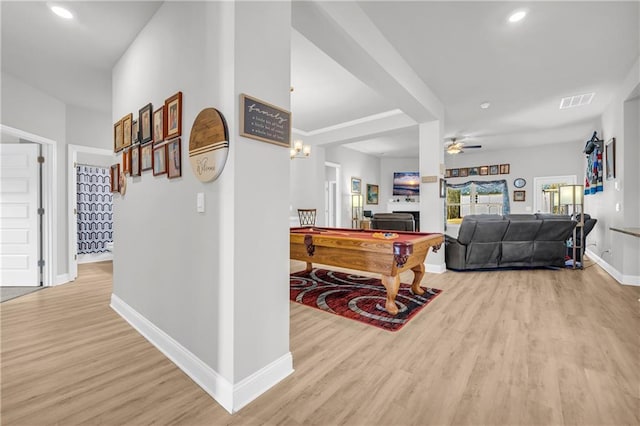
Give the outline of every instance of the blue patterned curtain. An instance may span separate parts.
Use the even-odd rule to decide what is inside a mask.
[[[81,165],[77,167],[77,211],[78,227],[77,231],[78,237],[78,254],[97,253],[105,252],[107,243],[112,241],[112,195],[110,191],[110,169],[101,167]]]
[[[448,187],[455,189],[461,189],[463,193],[470,192],[471,183],[476,186],[476,192],[479,194],[493,194],[502,193],[502,200],[503,208],[502,215],[506,215],[510,214],[509,192],[506,180],[495,180],[493,181],[469,181],[458,184],[447,184]]]

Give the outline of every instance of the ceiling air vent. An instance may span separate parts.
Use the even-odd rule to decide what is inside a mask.
[[[593,93],[589,93],[578,95],[562,98],[560,104],[560,109],[564,109],[582,106],[590,104],[595,94],[596,93],[591,92]]]

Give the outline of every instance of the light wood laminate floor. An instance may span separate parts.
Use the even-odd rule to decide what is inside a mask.
[[[399,332],[393,333],[291,303],[291,347],[296,372],[232,417],[220,406],[109,308],[112,275],[110,263],[80,265],[80,277],[76,282],[30,294],[1,304],[1,425],[175,424],[180,425],[312,424],[381,425],[566,425],[639,425],[640,416],[640,288],[621,286],[596,265],[581,271],[551,270],[426,274],[423,283],[445,291]],[[300,270],[303,265],[292,262],[292,270]]]

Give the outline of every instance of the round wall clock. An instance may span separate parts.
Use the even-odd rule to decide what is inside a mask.
[[[526,180],[522,178],[518,178],[514,180],[514,187],[519,188],[521,188],[525,186],[526,184]]]

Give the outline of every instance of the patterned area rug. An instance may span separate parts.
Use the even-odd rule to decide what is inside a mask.
[[[390,331],[397,331],[402,327],[442,291],[438,289],[425,288],[425,293],[421,296],[412,294],[409,284],[402,284],[396,298],[396,303],[400,312],[395,316],[388,314],[384,308],[386,297],[386,289],[379,279],[321,269],[314,269],[309,273],[302,271],[290,275],[290,300],[368,324]]]

